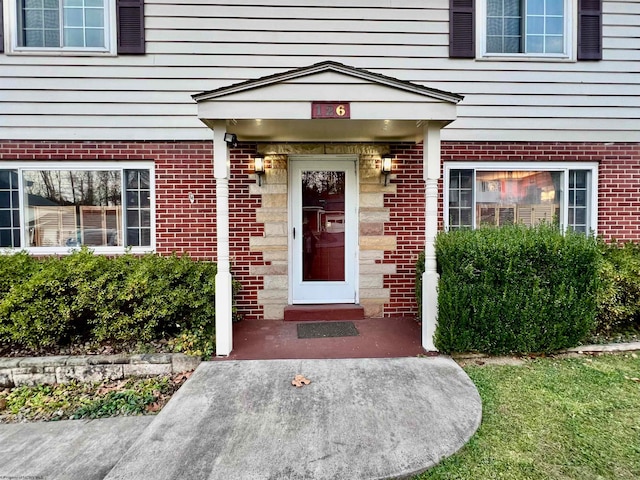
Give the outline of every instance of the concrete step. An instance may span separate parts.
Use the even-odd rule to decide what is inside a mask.
[[[311,305],[291,305],[284,308],[284,321],[312,321],[335,320],[359,320],[364,319],[364,307],[354,304],[315,304]]]

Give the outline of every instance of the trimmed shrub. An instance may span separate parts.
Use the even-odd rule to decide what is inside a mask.
[[[444,353],[476,351],[495,354],[538,352],[548,352],[576,345],[590,333],[595,325],[596,295],[598,282],[599,252],[596,240],[591,237],[570,232],[563,234],[554,226],[543,224],[532,228],[520,225],[474,230],[460,230],[440,233],[435,244],[440,276],[438,302],[438,325],[435,338],[436,347]]]
[[[631,329],[640,329],[640,244],[630,242],[622,244],[615,243],[609,244],[601,243],[601,248],[603,259],[600,272],[601,286],[598,292],[598,304],[596,334],[605,336]]]
[[[172,336],[182,331],[189,331],[203,327],[212,328],[215,316],[214,299],[216,266],[212,263],[192,261],[188,256],[161,257],[156,255],[147,255],[133,260],[126,256],[115,258],[109,270],[97,278],[94,292],[87,291],[82,300],[94,313],[91,320],[96,341],[110,340],[127,341],[139,340],[144,341]]]
[[[215,320],[215,284],[216,264],[208,262],[191,260],[187,255],[163,257],[153,254],[141,256],[126,255],[110,258],[94,254],[87,249],[82,249],[62,258],[50,257],[36,261],[24,254],[0,257],[0,270],[26,272],[21,280],[14,275],[11,284],[7,283],[7,291],[0,300],[0,342],[22,345],[35,349],[57,345],[65,345],[77,340],[95,342],[113,341],[126,342],[146,342],[175,336],[180,334],[201,339],[213,339]]]
[[[69,343],[72,337],[87,337],[89,328],[83,315],[76,302],[78,290],[85,283],[90,283],[101,259],[84,250],[67,257],[58,258],[50,257],[37,261],[40,267],[23,280],[16,279],[0,303],[0,333],[1,339],[35,348]],[[11,263],[16,261],[10,255],[1,260]],[[19,257],[25,254],[16,254]]]
[[[41,268],[41,263],[36,259],[23,251],[13,254],[0,254],[0,299],[6,295],[15,284],[23,282]]]

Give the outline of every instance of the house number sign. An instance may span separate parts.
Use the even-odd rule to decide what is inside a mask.
[[[312,112],[311,119],[350,119],[350,106],[349,102],[312,102]]]

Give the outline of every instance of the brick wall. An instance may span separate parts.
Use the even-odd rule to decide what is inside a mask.
[[[230,172],[229,195],[230,217],[230,247],[231,269],[234,280],[238,281],[242,288],[236,297],[235,304],[239,316],[246,319],[262,319],[263,307],[258,304],[258,291],[263,288],[263,277],[251,274],[250,267],[263,266],[270,264],[265,261],[261,252],[255,252],[250,249],[250,237],[262,237],[264,233],[264,224],[256,222],[256,209],[261,206],[261,194],[250,194],[250,186],[256,183],[255,176],[253,172],[253,159],[256,154],[255,145],[243,144],[230,152]]]
[[[442,161],[543,162],[599,162],[598,234],[607,240],[640,241],[640,144],[545,143],[533,142],[512,143],[508,142],[442,142]],[[384,308],[385,316],[416,314],[417,307],[414,296],[415,261],[424,244],[424,185],[422,173],[422,145],[399,144],[391,146],[395,159],[393,181],[397,187],[397,193],[385,195],[385,207],[390,207],[390,221],[385,226],[385,234],[395,235],[397,239],[397,250],[386,254],[382,263],[391,263],[397,266],[396,274],[385,275],[385,288],[391,289],[391,300]],[[438,229],[443,227],[443,201],[441,180],[438,200],[439,206]]]
[[[215,195],[211,142],[100,142],[0,141],[0,160],[20,160],[24,161],[41,160],[87,161],[106,160],[149,160],[155,162],[156,184],[156,240],[158,253],[164,254],[188,252],[194,258],[213,259],[215,246],[215,221],[214,217]],[[194,194],[194,204],[189,201],[189,192]]]
[[[215,259],[216,232],[215,223],[215,184],[211,142],[100,142],[0,141],[0,160],[64,160],[68,161],[121,160],[153,160],[156,167],[157,251],[162,254],[189,252],[196,259]],[[599,232],[605,239],[640,240],[640,144],[541,143],[445,142],[442,146],[442,161],[599,161]],[[390,216],[384,227],[384,234],[397,237],[397,249],[385,253],[380,263],[396,265],[395,274],[384,274],[384,287],[390,290],[391,298],[384,306],[384,316],[417,314],[414,293],[415,260],[424,243],[424,184],[422,178],[422,145],[396,144],[391,148],[395,158],[393,180],[396,192],[384,193],[384,206],[389,209]],[[258,291],[264,288],[262,275],[251,274],[250,267],[269,266],[262,253],[250,249],[250,237],[263,237],[265,226],[257,221],[255,209],[261,206],[261,195],[253,193],[251,187],[256,182],[251,168],[256,145],[244,144],[231,152],[230,202],[231,255],[234,278],[240,282],[242,289],[236,304],[239,314],[245,318],[262,318],[263,307],[258,304]],[[439,194],[439,228],[442,228],[442,193]],[[194,203],[189,200],[189,192],[194,194]]]
[[[193,258],[211,260],[215,258],[216,235],[215,210],[215,180],[213,174],[213,150],[211,141],[191,142],[105,142],[65,141],[61,142],[39,141],[0,141],[0,160],[19,160],[23,161],[42,160],[86,161],[107,160],[149,160],[155,162],[156,186],[156,245],[158,253],[164,254],[188,252]],[[230,216],[232,269],[235,277],[242,285],[242,292],[237,302],[239,313],[253,319],[261,315],[261,309],[256,306],[257,289],[262,286],[262,278],[248,275],[249,263],[262,262],[261,255],[249,253],[249,236],[262,234],[262,226],[256,223],[255,209],[259,204],[259,196],[249,194],[249,185],[255,183],[252,173],[252,160],[256,147],[249,145],[231,151]],[[194,202],[190,202],[189,193],[194,195]]]
[[[640,241],[640,144],[632,143],[619,143],[613,144],[524,142],[520,143],[498,142],[445,142],[442,146],[442,161],[453,161],[556,161],[599,162],[598,205],[598,234],[607,240]]]
[[[385,234],[396,236],[396,251],[385,252],[383,264],[396,264],[396,270],[394,274],[385,275],[384,286],[390,289],[390,302],[384,306],[384,316],[412,316],[417,314],[417,304],[415,298],[415,266],[419,252],[424,249],[425,235],[425,195],[423,175],[423,154],[422,145],[406,144],[392,145],[391,153],[394,158],[392,182],[396,185],[396,194],[385,194],[385,207],[390,208],[390,220],[384,225]]]

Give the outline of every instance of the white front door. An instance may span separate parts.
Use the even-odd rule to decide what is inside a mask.
[[[290,157],[290,230],[291,240],[290,257],[291,303],[298,304],[329,303],[356,303],[356,276],[358,231],[357,206],[357,157],[353,156]]]

